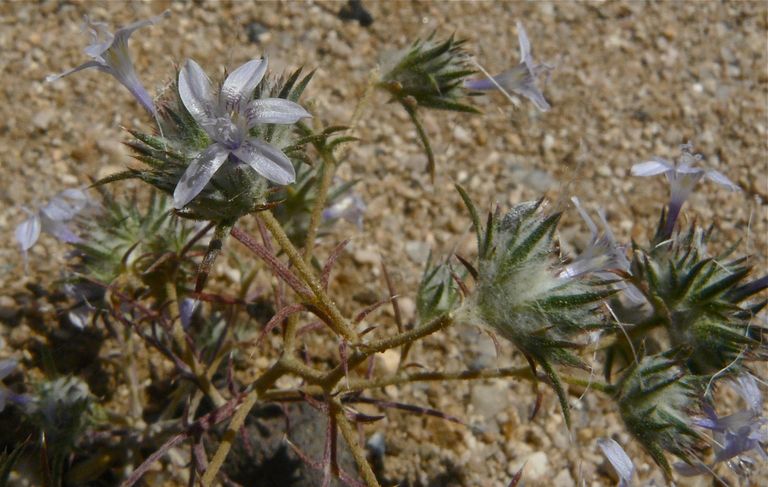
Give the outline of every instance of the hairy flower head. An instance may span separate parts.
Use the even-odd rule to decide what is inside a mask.
[[[266,179],[281,185],[291,184],[295,179],[295,170],[289,158],[276,147],[250,135],[250,130],[258,124],[292,124],[311,115],[299,105],[291,101],[279,98],[252,99],[254,92],[267,70],[267,58],[250,61],[236,69],[227,77],[218,93],[214,92],[210,81],[200,66],[194,60],[188,60],[180,72],[178,86],[180,98],[188,112],[211,139],[211,145],[195,155],[174,190],[174,208],[181,209],[199,194],[223,164],[229,160],[234,164],[242,163],[249,166]]]

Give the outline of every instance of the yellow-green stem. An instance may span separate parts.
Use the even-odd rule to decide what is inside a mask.
[[[299,276],[310,288],[316,300],[315,305],[327,316],[330,321],[328,325],[334,332],[351,342],[357,343],[357,336],[347,319],[342,315],[333,301],[329,298],[315,274],[292,243],[277,220],[271,212],[266,211],[259,214],[262,220],[298,272]]]
[[[313,210],[311,214],[303,256],[306,263],[311,264],[314,249],[314,245],[322,218],[322,213],[325,207],[331,183],[336,171],[336,161],[333,155],[327,149],[320,152],[322,160],[320,184],[314,203]]]
[[[186,336],[181,323],[181,303],[178,296],[175,283],[175,279],[170,279],[166,286],[166,291],[169,299],[175,302],[177,308],[178,316],[172,319],[172,336],[177,347],[182,354],[182,359],[191,370],[199,387],[212,401],[217,409],[222,406],[227,402],[219,392],[213,385],[206,370],[198,360],[186,339]]]
[[[361,476],[368,487],[380,487],[375,475],[370,465],[367,460],[365,452],[363,448],[358,442],[358,437],[349,421],[344,414],[343,407],[337,400],[332,400],[330,405],[338,426],[358,466]]]

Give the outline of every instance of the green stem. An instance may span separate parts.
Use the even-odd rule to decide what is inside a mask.
[[[343,410],[343,406],[336,400],[332,400],[328,403],[335,418],[338,426],[358,466],[360,474],[368,487],[380,487],[375,475],[367,459],[363,448],[358,442],[358,438],[350,422],[346,417]]]
[[[310,288],[316,300],[315,304],[328,318],[330,322],[328,324],[334,332],[353,343],[358,341],[357,335],[353,330],[351,324],[343,316],[335,304],[326,293],[314,272],[287,236],[279,222],[270,211],[260,212],[260,217],[296,269],[300,277]]]
[[[227,402],[213,385],[205,368],[198,360],[194,352],[188,342],[180,320],[181,312],[181,305],[176,288],[175,279],[170,279],[166,284],[166,291],[169,299],[175,302],[177,308],[178,316],[172,319],[172,326],[171,335],[177,347],[182,355],[182,359],[191,370],[201,391],[212,400],[216,408],[221,407]]]
[[[322,385],[328,388],[334,387],[340,379],[344,377],[345,372],[352,369],[374,354],[409,343],[434,333],[447,327],[453,322],[453,315],[449,313],[437,317],[423,326],[398,334],[394,336],[374,341],[368,344],[359,345],[360,349],[354,352],[348,359],[346,364],[340,364],[332,370],[328,372],[321,382]]]
[[[333,155],[327,150],[323,150],[319,152],[323,162],[321,168],[320,184],[316,198],[315,198],[313,210],[311,214],[310,219],[303,256],[306,263],[310,265],[314,249],[314,245],[322,218],[322,213],[325,207],[329,190],[334,176],[336,172],[336,161]]]

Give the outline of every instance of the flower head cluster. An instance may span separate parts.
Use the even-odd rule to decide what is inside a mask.
[[[383,74],[379,86],[408,108],[415,110],[417,106],[436,109],[475,113],[479,111],[475,108],[459,101],[465,94],[461,88],[463,79],[475,72],[469,63],[469,57],[464,48],[465,40],[457,40],[452,36],[443,40],[436,40],[432,34],[428,39],[415,41],[411,46],[395,55],[390,62],[384,62]]]
[[[540,210],[541,201],[519,204],[502,217],[496,216],[491,218],[485,230],[478,230],[480,257],[477,270],[477,285],[467,308],[469,322],[485,326],[507,338],[525,355],[529,362],[542,367],[557,391],[567,423],[569,419],[567,396],[552,365],[556,364],[587,369],[586,365],[572,351],[585,346],[578,337],[605,326],[596,310],[602,300],[615,293],[600,280],[575,277],[564,277],[558,267],[560,262],[554,233],[561,214],[544,215]]]
[[[84,30],[87,30],[91,38],[91,42],[85,49],[85,53],[93,59],[57,75],[50,75],[46,79],[49,83],[76,72],[89,68],[93,68],[111,75],[124,85],[139,102],[153,116],[156,112],[152,98],[139,80],[130,57],[127,45],[129,39],[133,32],[140,28],[158,23],[164,17],[169,16],[169,10],[164,13],[146,20],[138,21],[118,30],[114,34],[109,31],[107,24],[100,22],[91,22],[89,18],[85,18]]]
[[[694,153],[691,142],[679,146],[682,153],[675,163],[655,156],[652,160],[634,164],[631,170],[633,176],[652,176],[664,173],[670,184],[670,200],[663,233],[665,239],[671,234],[682,207],[701,178],[708,179],[732,191],[738,191],[740,188],[721,173],[715,170],[703,168],[700,164],[703,158],[702,154]]]
[[[628,430],[669,477],[672,471],[663,452],[672,453],[691,465],[697,463],[693,452],[701,437],[693,428],[691,417],[699,408],[696,379],[682,372],[678,359],[673,352],[644,357],[628,367],[614,387],[616,398],[621,416]]]
[[[722,254],[715,257],[709,256],[705,247],[710,233],[695,229],[677,234],[673,240],[646,251],[635,249],[631,272],[635,279],[643,283],[644,292],[653,304],[656,316],[655,323],[664,328],[672,346],[688,349],[687,368],[695,374],[714,374],[726,368],[732,372],[740,369],[746,360],[764,360],[768,354],[764,338],[767,330],[753,321],[753,317],[761,310],[765,302],[750,303],[748,299],[768,287],[768,281],[765,277],[747,282],[751,269],[742,258]]]
[[[24,208],[30,217],[17,226],[15,233],[16,240],[23,254],[26,262],[28,250],[37,242],[42,231],[48,233],[66,243],[77,243],[81,241],[80,237],[74,233],[68,224],[88,205],[87,195],[81,189],[67,189],[57,194],[45,205],[34,212]]]
[[[518,65],[503,72],[496,76],[473,80],[464,81],[464,87],[469,90],[478,91],[499,90],[507,94],[514,93],[529,99],[542,112],[548,111],[551,107],[537,85],[537,79],[543,74],[550,72],[554,68],[546,64],[536,64],[532,59],[530,42],[522,23],[518,21],[517,25],[520,55],[520,61]]]
[[[279,98],[253,99],[254,92],[267,70],[267,58],[249,61],[235,70],[227,77],[218,93],[214,92],[210,81],[200,66],[191,59],[186,62],[179,75],[178,89],[181,100],[189,113],[211,139],[211,144],[193,158],[174,191],[174,207],[180,210],[199,194],[217,171],[227,160],[248,165],[265,178],[282,186],[295,181],[295,170],[289,158],[277,148],[251,135],[249,131],[258,124],[292,124],[311,115],[299,105],[291,101]]]

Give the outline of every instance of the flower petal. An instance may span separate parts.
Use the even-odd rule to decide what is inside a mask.
[[[22,251],[25,252],[33,246],[39,238],[41,231],[41,224],[39,215],[36,213],[16,227],[15,233],[15,237]]]
[[[170,16],[170,10],[166,10],[160,14],[141,21],[134,22],[116,31],[114,35],[113,45],[119,43],[126,43],[131,34],[136,30],[143,27],[157,24],[162,20]]]
[[[707,170],[704,177],[732,191],[740,191],[741,188],[720,172],[713,170]]]
[[[251,128],[257,124],[292,124],[303,118],[309,118],[313,116],[299,105],[291,101],[280,98],[268,98],[255,100],[249,105],[246,114],[248,121],[248,127]]]
[[[214,143],[201,153],[191,162],[174,190],[174,208],[179,209],[183,208],[199,194],[217,171],[226,160],[229,154],[228,150],[218,144]]]
[[[254,91],[256,87],[263,78],[268,65],[268,60],[266,57],[261,59],[255,59],[248,62],[239,67],[226,78],[221,89],[221,93],[222,101],[228,109],[240,106],[244,107],[251,100]]]
[[[289,158],[281,151],[277,148],[271,145],[254,138],[245,142],[236,150],[233,153],[238,159],[252,167],[255,171],[267,179],[279,185],[286,185],[295,182],[295,170]]]
[[[84,192],[78,189],[68,189],[59,193],[50,200],[48,204],[41,209],[42,213],[48,218],[55,221],[65,221],[70,220],[76,216],[83,209],[87,203],[87,197]]]
[[[621,446],[616,441],[609,438],[601,438],[597,440],[597,446],[599,446],[605,456],[611,464],[619,477],[619,486],[622,487],[632,485],[632,476],[635,471],[635,465]]]
[[[758,414],[762,413],[763,401],[762,394],[754,377],[751,374],[745,373],[736,378],[736,386],[739,393],[742,398],[747,404],[751,410]]]
[[[619,477],[620,481],[618,485],[622,487],[631,485],[632,479],[634,473],[635,467],[632,461],[623,449],[615,440],[608,438],[600,438],[596,442],[613,467]]]
[[[634,176],[654,176],[674,169],[674,165],[668,161],[660,158],[653,158],[652,160],[635,164],[631,167],[631,174]]]
[[[544,97],[543,94],[536,85],[534,80],[532,79],[522,83],[512,90],[527,98],[534,103],[534,104],[540,111],[544,112],[548,111],[551,107]]]
[[[530,70],[533,70],[533,60],[531,54],[531,50],[530,43],[525,30],[521,22],[517,20],[516,27],[517,25],[520,54],[520,62],[526,64]]]
[[[96,60],[92,60],[84,63],[76,67],[63,72],[59,74],[54,74],[46,76],[45,81],[48,82],[53,82],[59,79],[79,71],[90,68],[95,68],[99,69],[103,71],[107,70],[106,66],[102,63]]]
[[[180,97],[186,109],[199,124],[203,125],[210,124],[211,120],[215,118],[214,111],[214,102],[212,89],[210,80],[200,66],[194,60],[188,59],[179,74],[178,88]]]
[[[52,235],[59,240],[68,243],[78,243],[83,240],[73,232],[64,222],[50,219],[45,213],[41,213],[41,226],[43,231]]]

